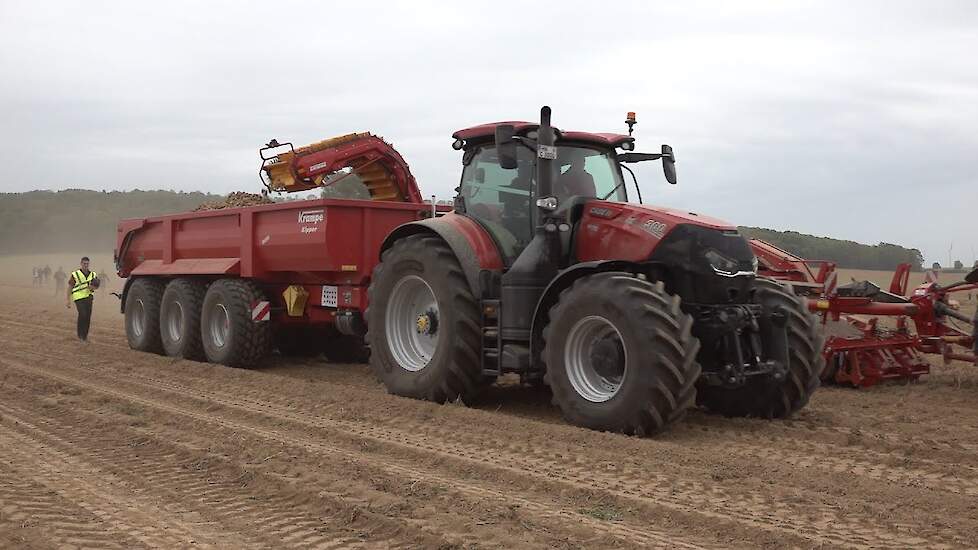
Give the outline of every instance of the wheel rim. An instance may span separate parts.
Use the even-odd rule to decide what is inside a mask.
[[[170,306],[167,311],[166,325],[171,341],[177,342],[182,338],[184,319],[182,306],[180,302],[173,302]]]
[[[144,325],[145,309],[143,301],[141,299],[137,299],[134,303],[133,312],[130,323],[133,334],[137,337],[141,337],[144,331]]]
[[[433,356],[437,347],[439,335],[439,314],[437,301],[431,288],[426,281],[415,275],[408,275],[398,281],[391,292],[385,319],[385,330],[391,354],[399,366],[407,371],[416,372],[425,368]]]
[[[227,341],[230,330],[230,316],[226,307],[222,304],[216,304],[213,309],[209,324],[210,328],[209,332],[213,343],[216,347],[224,347]]]
[[[627,370],[627,354],[620,331],[608,320],[599,316],[587,316],[576,322],[568,333],[564,350],[564,361],[567,374],[572,387],[582,398],[595,403],[605,402],[613,398],[621,389]]]

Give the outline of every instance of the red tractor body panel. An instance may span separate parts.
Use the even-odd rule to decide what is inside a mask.
[[[696,225],[723,230],[736,230],[735,226],[717,219],[679,210],[661,207],[636,205],[595,200],[585,205],[576,242],[576,258],[581,262],[610,259],[639,262],[648,259],[659,242],[678,225]]]
[[[456,131],[451,137],[457,139],[465,140],[480,139],[491,139],[497,126],[501,124],[513,125],[516,134],[524,134],[537,128],[539,124],[523,121],[501,121],[476,126]],[[615,133],[598,133],[574,131],[561,132],[561,140],[590,143],[606,147],[615,147],[627,142],[634,141],[634,138],[628,135]]]
[[[436,219],[434,223],[444,224],[464,238],[472,250],[480,268],[486,270],[501,271],[504,265],[495,242],[485,229],[477,222],[466,216],[450,213]]]

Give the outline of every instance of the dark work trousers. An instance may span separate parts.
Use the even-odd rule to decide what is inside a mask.
[[[93,296],[88,297],[83,299],[77,300],[74,302],[78,312],[77,327],[77,335],[79,339],[83,341],[87,340],[92,312],[93,302]]]

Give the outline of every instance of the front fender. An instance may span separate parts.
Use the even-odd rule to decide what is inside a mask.
[[[486,271],[502,272],[503,263],[496,244],[486,230],[475,221],[464,215],[450,213],[443,216],[406,223],[396,228],[385,238],[380,251],[381,255],[399,239],[412,235],[426,233],[438,236],[450,247],[461,266],[470,288],[476,297],[480,298],[493,289],[485,288],[479,273]]]

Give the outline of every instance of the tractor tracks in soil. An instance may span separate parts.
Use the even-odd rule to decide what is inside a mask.
[[[38,437],[44,445],[96,466],[118,484],[139,486],[139,479],[166,479],[169,474],[148,472],[147,467],[178,474],[157,498],[180,503],[207,521],[200,526],[182,521],[179,513],[163,509],[160,515],[188,532],[170,531],[206,543],[214,531],[235,533],[243,546],[268,542],[258,533],[202,504],[190,506],[195,495],[211,490],[203,500],[261,489],[264,496],[293,492],[297,495],[270,510],[302,508],[305,499],[326,498],[339,517],[355,509],[383,528],[359,537],[342,530],[320,540],[310,534],[306,542],[375,542],[397,532],[385,545],[421,540],[469,546],[511,546],[516,543],[499,530],[534,530],[528,541],[538,546],[575,546],[567,541],[606,541],[613,545],[666,547],[731,546],[859,547],[970,546],[968,520],[937,522],[942,500],[964,509],[977,487],[973,468],[955,468],[956,457],[975,458],[959,443],[908,458],[897,438],[853,438],[841,426],[806,427],[780,422],[762,432],[724,427],[726,420],[700,416],[659,442],[588,432],[450,405],[438,406],[393,398],[373,387],[306,381],[132,353],[117,333],[99,329],[91,345],[37,345],[40,335],[53,332],[67,340],[74,331],[62,324],[47,326],[0,314],[0,338],[8,349],[0,360],[3,384],[17,386],[23,395],[48,383],[85,396],[80,404],[51,406],[46,422],[30,407],[3,404],[1,429],[32,425],[18,437]],[[373,511],[368,491],[343,491],[343,474],[308,469],[317,462],[342,465],[381,486],[395,486],[393,507],[420,508],[410,493],[419,488],[429,500],[431,491],[456,504],[462,521],[450,529],[436,512],[387,514]],[[116,442],[72,433],[58,422],[74,417],[78,426],[99,421],[102,399],[116,407],[135,406],[147,411],[149,427],[121,425]],[[195,485],[185,472],[188,461],[201,452],[231,478],[242,475],[257,480],[252,487]],[[728,473],[711,471],[717,464],[699,456],[726,453],[721,465],[741,469],[754,463],[773,466],[773,474],[722,479]],[[255,459],[259,468],[242,462],[234,442],[243,440],[293,461]],[[142,449],[158,449],[139,465],[121,459],[133,441],[145,440]],[[919,516],[894,510],[894,503],[908,494],[921,509]],[[297,484],[290,480],[298,462],[315,475],[315,482]],[[313,527],[298,518],[279,520],[305,534]],[[480,513],[505,529],[481,527]],[[857,481],[849,490],[839,488],[847,477]],[[133,534],[120,534],[119,540],[133,542]],[[160,507],[149,499],[146,514]]]

